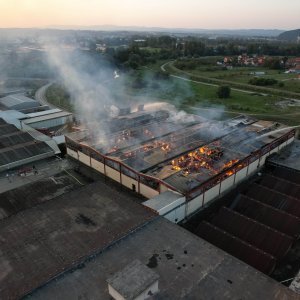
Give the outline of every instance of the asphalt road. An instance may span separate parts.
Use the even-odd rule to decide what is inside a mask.
[[[57,107],[47,101],[46,94],[47,89],[54,83],[52,82],[43,86],[36,91],[35,95],[35,99],[42,105],[47,105],[51,108],[57,108]]]

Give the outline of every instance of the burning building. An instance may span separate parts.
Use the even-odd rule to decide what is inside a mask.
[[[150,200],[143,203],[174,222],[179,222],[228,190],[258,170],[264,164],[267,157],[293,141],[295,136],[295,131],[275,122],[259,121],[245,116],[241,116],[225,121],[209,121],[198,116],[185,114],[181,115],[165,110],[157,110],[147,111],[141,109],[137,111],[102,121],[97,125],[89,124],[88,129],[79,131],[66,137],[67,154]],[[101,133],[95,128],[102,128]]]

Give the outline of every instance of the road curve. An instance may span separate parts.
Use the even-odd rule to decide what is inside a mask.
[[[52,82],[51,82],[47,84],[38,89],[35,94],[35,99],[42,105],[47,105],[51,108],[59,108],[54,105],[48,102],[46,96],[46,92],[49,87],[54,83]]]
[[[208,86],[216,87],[220,87],[219,86],[218,84],[213,84],[201,81],[197,81],[193,80],[183,77],[175,75],[170,74],[171,77],[176,78],[182,80],[191,82]],[[240,89],[232,88],[231,89],[231,90],[240,92],[248,94],[252,94],[256,92],[253,91],[249,91]],[[161,69],[163,72],[167,72],[166,71],[165,67],[169,64],[173,62],[174,61],[169,61],[161,66]],[[268,94],[260,93],[260,94],[264,96],[268,96]]]

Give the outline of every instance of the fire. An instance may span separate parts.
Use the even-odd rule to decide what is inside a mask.
[[[235,160],[232,160],[228,162],[225,164],[224,165],[222,169],[230,168],[231,167],[239,161],[238,159],[233,159]]]

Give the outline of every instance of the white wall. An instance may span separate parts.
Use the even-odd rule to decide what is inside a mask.
[[[90,166],[90,156],[87,155],[79,151],[78,152],[79,161],[80,161],[85,164],[89,166]]]
[[[174,223],[177,223],[182,221],[185,217],[185,205],[183,205],[175,209],[169,213],[165,214],[164,217],[170,221]]]
[[[208,203],[210,201],[219,195],[220,185],[221,184],[217,184],[217,185],[213,187],[204,193],[204,204]]]
[[[162,193],[169,190],[169,188],[163,184],[160,184],[160,193]]]
[[[105,168],[107,178],[108,177],[120,183],[120,172],[106,165]]]
[[[103,174],[104,174],[104,164],[92,158],[91,159],[91,167]]]
[[[259,161],[260,166],[264,165],[267,157],[269,156],[269,152],[265,154],[260,158],[260,163]]]
[[[237,183],[243,180],[247,175],[247,171],[248,167],[244,167],[244,168],[240,170],[236,173],[235,182],[236,183]]]
[[[295,137],[294,136],[288,140],[287,143],[288,144],[289,144],[294,141]]]
[[[133,300],[144,300],[149,299],[149,292],[151,292],[151,294],[155,294],[158,293],[158,281],[156,281],[141,294]]]
[[[201,207],[202,207],[203,201],[203,199],[204,195],[202,194],[198,196],[190,201],[186,203],[187,207],[187,215],[189,215],[193,213]]]
[[[113,299],[118,300],[125,300],[125,298],[121,295],[110,285],[108,285],[108,290],[109,294]]]
[[[248,167],[248,174],[246,175],[249,175],[256,171],[257,171],[258,166],[259,162],[259,159],[257,159],[257,160],[251,163]]]
[[[136,187],[136,192],[138,192],[138,181],[134,179],[123,174],[121,174],[121,179],[122,185],[123,185],[132,190],[133,190],[132,187],[133,183]]]
[[[158,195],[159,193],[159,192],[141,183],[140,184],[140,194],[144,195],[145,197],[149,199],[154,197]]]
[[[230,188],[234,185],[234,179],[235,175],[233,173],[233,175],[225,179],[221,182],[221,186],[220,193],[222,193],[226,190]]]
[[[78,160],[78,153],[76,151],[72,150],[71,149],[67,147],[67,154],[72,157]]]
[[[274,149],[270,151],[270,154],[277,152],[278,152],[278,147],[274,148]]]

